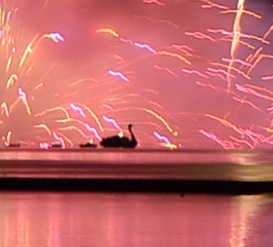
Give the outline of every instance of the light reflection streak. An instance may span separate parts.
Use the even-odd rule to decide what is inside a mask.
[[[143,0],[143,3],[153,4],[152,3],[162,6],[165,6],[165,4],[157,0]]]
[[[161,135],[155,131],[154,134],[157,139],[159,139],[161,147],[162,146],[172,148],[177,148],[177,145],[174,144],[170,142],[170,140],[166,137]],[[162,142],[163,140],[163,144]]]
[[[65,148],[65,143],[63,138],[58,135],[54,132],[53,131],[53,136],[58,142],[59,140],[60,145],[61,143],[62,148]]]
[[[259,214],[268,203],[272,200],[266,196],[268,195],[243,195],[234,197],[232,201],[231,216],[231,229],[229,242],[231,247],[239,247],[237,246],[243,247],[248,246],[251,242],[251,236],[253,235],[256,228],[255,223],[257,222]]]
[[[70,106],[73,110],[78,111],[83,118],[84,118],[88,117],[86,115],[81,108],[72,103],[71,102]]]
[[[18,93],[23,102],[24,106],[25,105],[28,115],[31,115],[32,114],[31,111],[29,104],[27,100],[27,97],[25,92],[20,88],[18,89]]]
[[[129,79],[120,72],[117,72],[115,71],[110,70],[108,71],[110,75],[116,76],[127,82],[129,82]]]
[[[110,124],[114,125],[115,128],[122,132],[122,128],[120,127],[116,121],[116,120],[110,118],[104,115],[101,117],[107,122],[112,123]]]
[[[223,9],[227,9],[225,10],[230,9],[226,6],[222,5],[206,0],[202,1],[207,3],[206,4],[202,4],[201,7],[204,8],[214,8]]]

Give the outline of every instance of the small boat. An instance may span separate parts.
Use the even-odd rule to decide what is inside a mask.
[[[9,143],[5,145],[7,146],[5,147],[10,148],[18,148],[22,145],[19,143]]]
[[[79,145],[80,148],[96,148],[97,146],[98,145],[93,143],[87,142],[89,143],[84,143]]]
[[[62,148],[62,144],[57,142],[56,143],[52,143],[49,147],[50,148]]]

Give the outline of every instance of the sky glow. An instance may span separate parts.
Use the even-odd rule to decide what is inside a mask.
[[[1,106],[0,129],[3,147],[9,142],[20,142],[26,147],[48,147],[48,143],[59,141],[63,147],[72,148],[90,140],[97,144],[103,137],[117,134],[121,132],[128,136],[127,125],[132,122],[140,148],[203,149],[250,149],[273,148],[273,10],[271,1],[237,0],[217,0],[213,1],[201,0],[128,0],[101,1],[73,0],[15,0],[1,2],[0,7],[1,16],[0,25],[0,65],[1,85],[0,102]]]

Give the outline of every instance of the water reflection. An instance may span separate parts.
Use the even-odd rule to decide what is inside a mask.
[[[0,215],[1,219],[0,232],[0,245],[4,247],[17,246],[30,247],[37,246],[64,247],[99,246],[108,246],[112,247],[121,246],[203,246],[216,247],[271,246],[272,240],[270,230],[273,226],[271,219],[273,211],[273,201],[271,195],[229,196],[195,195],[163,194],[127,194],[119,193],[115,194],[105,193],[43,193],[17,192],[7,193],[1,192],[0,197]]]
[[[258,226],[258,222],[267,225],[267,223],[264,218],[264,211],[272,208],[273,197],[270,195],[249,195],[247,196],[240,196],[232,198],[232,207],[231,220],[232,224],[230,241],[231,247],[236,247],[252,246],[256,242],[258,237],[257,233],[259,229]],[[263,240],[267,245],[271,241],[265,233],[262,233],[263,236],[265,234],[265,238]],[[270,228],[273,226],[269,225],[267,226]],[[258,242],[255,246],[259,246]],[[272,217],[269,214],[268,217]]]

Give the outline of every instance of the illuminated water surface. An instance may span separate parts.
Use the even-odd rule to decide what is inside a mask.
[[[273,200],[271,195],[225,196],[164,194],[82,193],[64,193],[0,192],[0,201],[1,222],[0,229],[0,242],[2,247],[17,246],[31,247],[36,246],[63,246],[68,247],[103,246],[197,246],[220,247],[257,246],[269,247],[272,243],[272,236],[271,232],[272,226]]]

